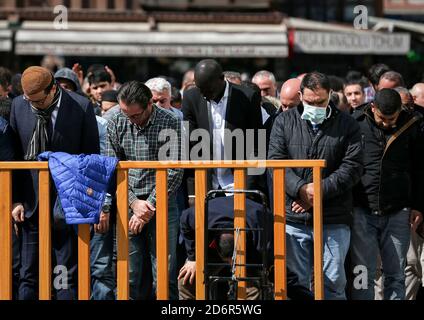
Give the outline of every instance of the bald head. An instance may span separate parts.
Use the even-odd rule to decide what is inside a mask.
[[[293,78],[286,81],[283,85],[280,92],[280,100],[283,110],[284,111],[285,111],[291,108],[295,107],[300,104],[300,96],[299,94],[301,81],[297,78]]]
[[[416,105],[424,108],[424,83],[418,83],[414,85],[410,92],[411,92],[414,102]]]
[[[201,60],[195,67],[194,77],[196,85],[200,90],[203,96],[208,100],[214,100],[219,99],[225,88],[225,83],[224,76],[222,68],[218,62],[212,59]]]

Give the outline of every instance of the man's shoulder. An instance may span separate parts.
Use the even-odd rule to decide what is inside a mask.
[[[16,108],[17,106],[22,107],[20,106],[24,105],[28,107],[29,107],[29,103],[25,100],[23,95],[22,95],[15,97],[12,101],[12,108]]]
[[[62,99],[64,99],[64,101],[68,101],[67,100],[71,103],[75,103],[79,105],[85,111],[88,106],[90,105],[90,100],[87,98],[77,93],[64,90],[62,92]],[[68,99],[69,97],[69,101]]]
[[[178,121],[179,119],[177,115],[171,110],[166,109],[156,106],[155,105],[156,116],[156,120],[163,121],[179,122]]]
[[[9,125],[7,120],[4,118],[0,116],[0,134],[5,134],[7,130]]]
[[[193,100],[202,98],[200,90],[196,87],[194,87],[185,91],[184,92],[183,96],[183,100]]]
[[[299,111],[298,108],[300,107],[298,107],[290,108],[290,109],[286,111],[277,111],[276,115],[275,116],[275,121],[282,122],[292,122],[301,120]]]
[[[256,92],[252,89],[246,86],[239,85],[230,83],[230,91],[231,91],[230,95],[232,96],[236,95],[237,97],[238,95],[243,96],[250,100],[252,99]]]
[[[366,114],[365,114],[368,109],[370,105],[370,103],[365,103],[361,105],[354,109],[351,115],[356,121],[363,121],[365,118]]]
[[[109,124],[111,123],[117,126],[119,125],[126,124],[127,122],[127,117],[122,113],[120,107],[118,111],[117,109],[113,114],[109,114],[109,117],[105,120],[107,120]]]

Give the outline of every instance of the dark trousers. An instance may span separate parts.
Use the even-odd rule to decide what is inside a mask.
[[[12,286],[13,290],[12,293],[13,300],[17,300],[18,298],[20,271],[20,239],[15,230],[14,225],[12,227],[12,260],[13,258],[12,265]]]
[[[52,278],[53,282],[52,287],[56,300],[72,300],[77,299],[77,262],[78,257],[77,252],[77,233],[73,226],[54,223],[52,231]],[[39,245],[38,218],[38,214],[35,214],[31,217],[25,219],[21,226],[21,262],[20,275],[19,294],[18,298],[21,300],[34,300],[38,299],[38,284],[39,272],[38,268],[39,262],[39,253],[38,249]]]

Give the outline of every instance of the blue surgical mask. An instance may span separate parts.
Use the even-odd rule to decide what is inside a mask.
[[[319,107],[314,106],[310,105],[303,101],[302,103],[304,108],[304,110],[301,117],[303,120],[308,120],[313,124],[321,124],[326,119],[327,113],[327,107]],[[330,100],[330,97],[327,105],[328,107],[328,104]],[[331,93],[330,96],[331,98]]]

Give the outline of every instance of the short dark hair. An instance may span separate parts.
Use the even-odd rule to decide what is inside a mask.
[[[118,102],[117,97],[117,91],[115,90],[109,90],[102,93],[102,101],[111,102]]]
[[[348,81],[345,82],[344,87],[345,89],[348,86],[355,85],[359,85],[361,87],[361,91],[364,92],[365,85],[365,81],[362,77],[362,79],[352,79]]]
[[[349,70],[345,77],[346,82],[354,80],[358,80],[362,78],[363,76],[363,75],[360,71],[354,70]]]
[[[89,74],[99,70],[104,70],[105,72],[106,68],[105,70],[105,65],[101,64],[93,64],[89,66],[87,70],[87,74]]]
[[[107,82],[111,83],[112,82],[110,74],[105,70],[103,69],[99,69],[101,70],[96,70],[91,73],[88,74],[88,81],[90,85],[102,82]]]
[[[388,89],[386,88],[376,92],[373,105],[384,115],[390,116],[397,112],[401,110],[402,105],[401,98],[399,94],[396,90],[392,89]]]
[[[9,121],[10,117],[11,110],[12,100],[8,98],[0,98],[0,117],[2,117],[8,121]]]
[[[12,93],[14,97],[16,97],[23,94],[23,91],[21,81],[22,74],[19,73],[12,76],[11,86],[12,84]]]
[[[341,78],[337,76],[333,75],[329,75],[328,78],[330,82],[330,88],[334,91],[339,91],[337,92],[343,91],[344,85],[344,79]]]
[[[386,72],[392,70],[385,64],[379,63],[381,64],[375,64],[371,66],[368,72],[368,77],[370,81],[373,85],[377,85],[379,82],[381,76]]]
[[[217,244],[217,250],[220,256],[225,259],[227,258],[231,258],[233,256],[234,246],[234,235],[227,232],[223,232],[218,234],[215,239]],[[229,235],[224,237],[223,235]]]
[[[171,103],[180,103],[182,100],[181,92],[175,87],[173,86],[171,89]]]
[[[324,74],[319,72],[313,71],[315,72],[308,73],[306,74],[301,83],[300,89],[303,94],[305,88],[307,88],[314,91],[315,90],[321,88],[329,92],[331,88],[329,78]]]
[[[128,105],[133,104],[137,104],[143,109],[147,108],[148,103],[152,98],[152,94],[150,90],[146,85],[141,82],[137,81],[132,81],[123,84],[119,90],[117,96],[118,101],[121,102],[121,101]]]
[[[386,79],[393,82],[396,82],[397,86],[404,87],[405,85],[402,75],[400,73],[393,71],[388,71],[381,75],[380,80],[382,79]]]
[[[12,74],[10,70],[6,68],[2,67],[0,67],[0,86],[1,86],[6,90],[11,84],[12,78]]]
[[[251,81],[247,80],[243,80],[245,81],[241,81],[241,86],[247,87],[260,94],[261,90],[260,90],[259,86]]]

